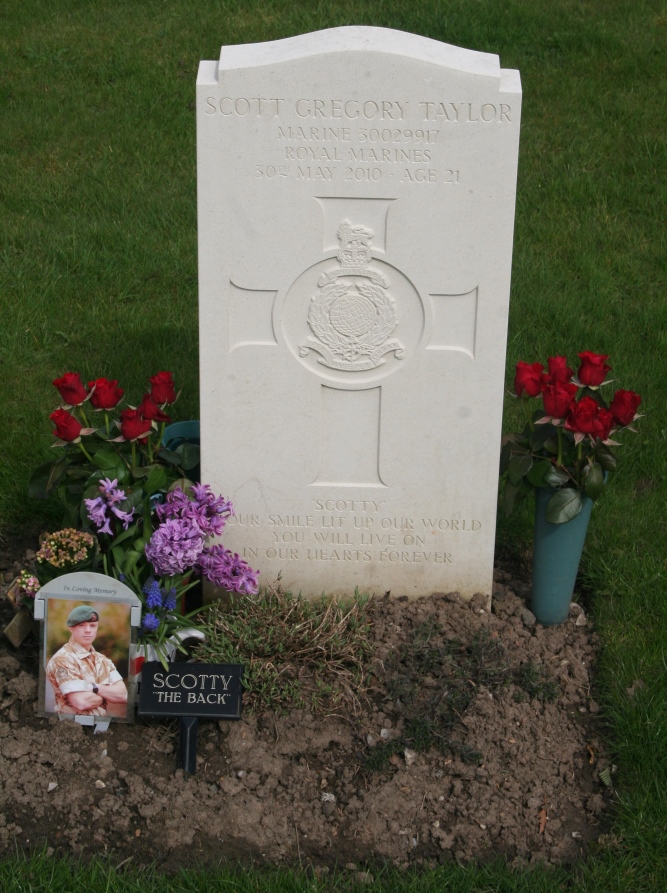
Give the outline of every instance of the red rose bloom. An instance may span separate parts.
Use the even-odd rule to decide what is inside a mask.
[[[549,381],[551,384],[558,383],[565,383],[570,381],[573,375],[573,371],[567,365],[567,359],[563,356],[557,356],[548,358],[548,371]]]
[[[567,429],[576,433],[586,434],[604,441],[608,438],[614,423],[612,413],[602,407],[591,397],[585,396],[573,406],[567,419],[565,425]]]
[[[599,386],[604,380],[607,374],[612,368],[604,362],[610,357],[607,355],[599,355],[586,351],[578,354],[582,362],[581,363],[578,373],[579,380],[582,384],[590,386]]]
[[[632,423],[638,408],[641,402],[641,397],[634,392],[626,390],[617,390],[613,398],[610,407],[610,411],[616,423],[622,426],[626,426]]]
[[[53,380],[52,384],[57,388],[64,402],[71,406],[77,406],[82,404],[87,399],[88,394],[81,381],[79,373],[69,372],[64,374],[60,379]]]
[[[171,372],[162,371],[150,378],[151,386],[151,397],[155,403],[161,405],[173,403],[176,399],[176,395]]]
[[[172,419],[167,415],[166,415],[154,401],[149,394],[145,394],[140,405],[137,408],[142,417],[147,420],[153,420],[160,422],[169,423]]]
[[[90,401],[94,408],[104,410],[109,410],[114,408],[119,402],[124,394],[124,390],[117,387],[119,381],[100,378],[88,383],[88,388],[95,388]]]
[[[553,418],[562,419],[567,415],[574,401],[579,386],[572,383],[562,382],[556,381],[555,383],[546,385],[543,389],[542,394],[544,405],[545,413]]]
[[[543,367],[541,363],[530,364],[520,361],[516,364],[516,370],[514,384],[515,390],[518,396],[525,396],[534,397],[538,395],[541,390]]]
[[[138,438],[144,437],[151,431],[151,421],[147,419],[142,418],[140,411],[137,409],[125,409],[120,416],[120,426],[122,436],[127,440],[134,440]]]
[[[80,435],[82,427],[76,418],[64,409],[58,409],[51,414],[49,418],[55,423],[56,429],[52,434],[64,441],[70,442],[76,440]]]
[[[604,408],[600,408],[598,415],[598,422],[601,427],[601,433],[598,435],[603,442],[609,438],[611,431],[614,426],[614,419],[612,413]]]

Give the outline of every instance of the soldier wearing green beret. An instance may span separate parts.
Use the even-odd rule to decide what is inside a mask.
[[[98,632],[99,612],[89,605],[79,605],[70,612],[66,622],[71,639],[53,655],[46,668],[46,675],[55,692],[55,713],[83,715],[107,716],[109,705],[122,705],[127,703],[128,695],[126,686],[111,660],[93,648],[93,644]]]

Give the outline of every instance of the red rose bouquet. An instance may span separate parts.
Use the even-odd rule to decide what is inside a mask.
[[[517,363],[514,383],[515,393],[522,401],[527,422],[523,432],[504,436],[501,457],[501,473],[506,471],[505,508],[509,515],[517,498],[529,492],[533,487],[550,488],[555,491],[548,504],[546,519],[552,523],[565,523],[578,515],[582,507],[582,493],[595,501],[602,491],[606,475],[616,469],[616,457],[612,448],[620,445],[614,438],[623,429],[634,431],[633,424],[642,398],[631,390],[616,390],[609,402],[601,390],[612,383],[606,377],[611,368],[606,362],[609,356],[586,351],[579,354],[580,364],[576,374],[568,367],[566,357],[558,356],[549,358],[546,371],[541,363]],[[533,401],[537,403],[536,408],[530,408]]]
[[[116,379],[96,378],[84,384],[78,372],[68,372],[52,382],[63,402],[49,417],[54,425],[54,446],[62,449],[58,458],[39,467],[32,476],[29,494],[41,499],[57,492],[66,506],[65,522],[72,527],[89,524],[84,500],[96,497],[101,478],[115,478],[126,493],[120,511],[140,519],[147,512],[151,498],[179,483],[189,485],[188,472],[199,464],[199,447],[185,443],[173,451],[164,449],[161,443],[165,427],[171,420],[166,411],[178,398],[171,372],[161,371],[150,378],[151,390],[146,392],[138,406],[122,406],[125,392]],[[122,519],[114,516],[111,533]]]

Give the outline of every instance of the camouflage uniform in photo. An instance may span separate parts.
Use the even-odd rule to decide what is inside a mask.
[[[55,699],[55,712],[82,715],[107,716],[107,703],[104,699],[99,706],[85,710],[76,710],[67,702],[67,695],[76,692],[89,692],[101,684],[111,684],[122,681],[122,677],[111,660],[95,650],[92,644],[89,649],[71,639],[55,653],[47,665],[46,676],[54,689]],[[67,626],[72,627],[91,620],[99,621],[98,613],[90,607],[85,605],[76,607],[67,618]]]

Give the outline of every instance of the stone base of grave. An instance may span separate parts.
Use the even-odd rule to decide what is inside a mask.
[[[207,580],[202,580],[203,601],[203,605],[207,605],[217,603],[224,611],[230,607],[232,598],[232,593],[228,590],[216,586]]]

